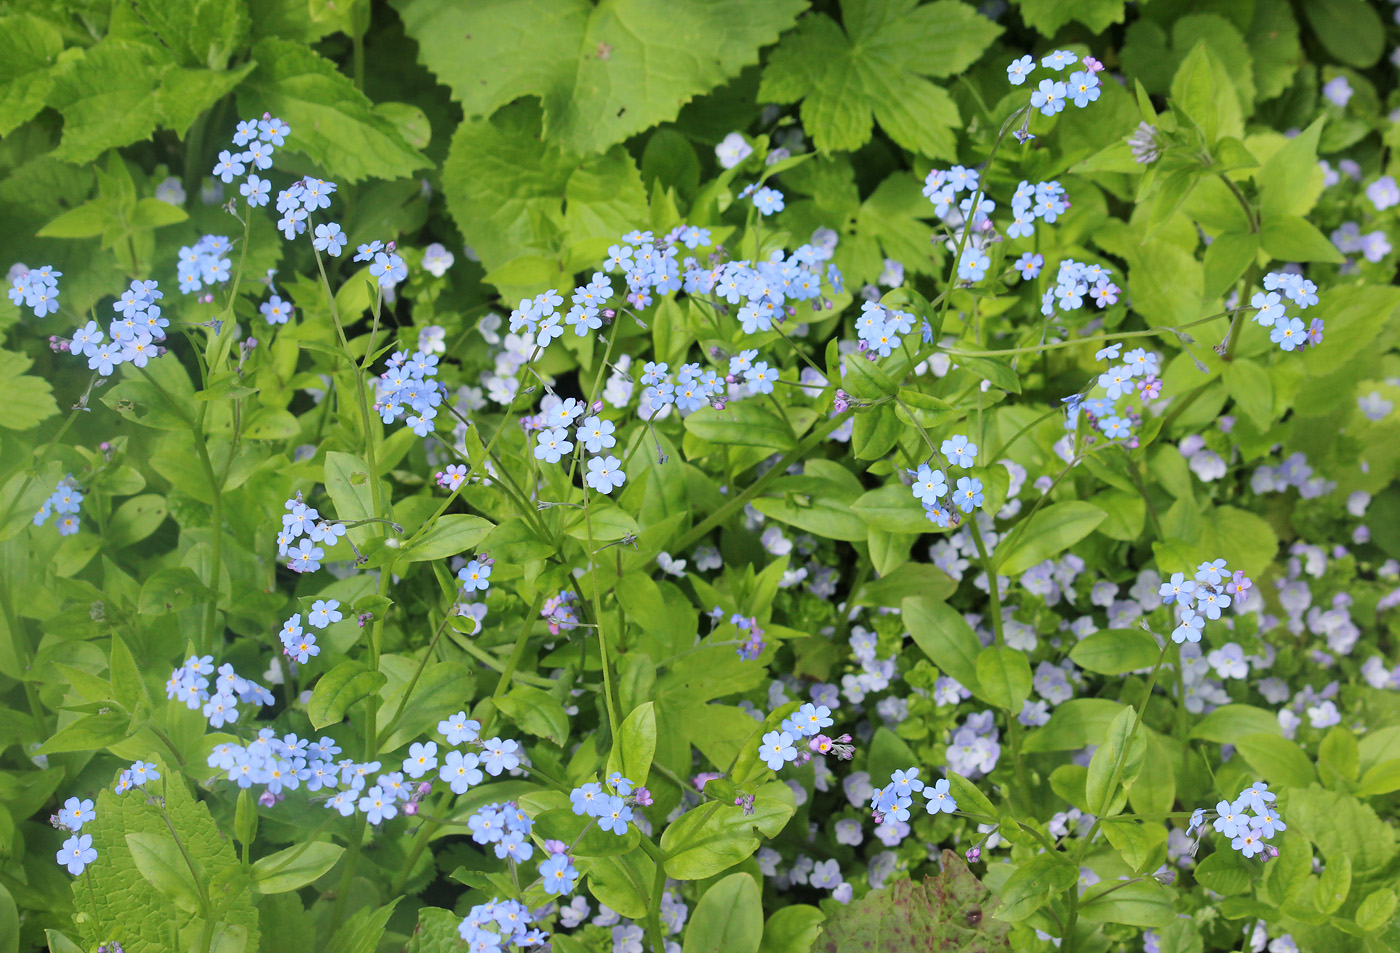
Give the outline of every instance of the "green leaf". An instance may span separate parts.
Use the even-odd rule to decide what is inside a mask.
[[[337,451],[328,451],[325,457],[323,480],[325,489],[335,506],[335,517],[350,522],[364,520],[374,516],[369,469],[360,459],[350,454]],[[348,534],[358,545],[371,535],[383,535],[383,524],[369,524],[349,529]]]
[[[48,104],[60,112],[64,120],[62,141],[51,156],[75,164],[90,163],[105,151],[149,138],[156,128],[155,97],[166,60],[163,52],[152,46],[109,37],[88,49],[68,49],[52,72],[53,81]]]
[[[207,597],[208,591],[197,575],[189,568],[180,567],[159,570],[149,575],[142,584],[136,610],[143,615],[162,615],[182,610]]]
[[[1216,236],[1206,250],[1203,261],[1203,295],[1208,301],[1225,296],[1255,259],[1260,249],[1260,236],[1253,232],[1225,232]]]
[[[253,46],[252,57],[259,64],[237,91],[241,115],[260,115],[267,110],[291,126],[285,149],[303,153],[315,163],[334,170],[338,180],[353,183],[368,178],[392,179],[408,176],[430,164],[426,157],[407,143],[392,123],[373,111],[371,101],[331,62],[301,43],[268,36]]]
[[[449,910],[438,907],[421,907],[418,912],[418,926],[407,948],[408,953],[460,953],[462,946],[458,928],[463,918]]]
[[[551,278],[540,277],[530,290],[539,290],[552,284],[563,286],[570,280],[563,271],[571,246],[580,246],[590,263],[601,257],[609,243],[647,218],[647,197],[632,156],[619,144],[600,155],[581,157],[550,143],[541,143],[541,113],[528,100],[500,111],[494,118],[462,122],[454,135],[442,172],[442,188],[449,212],[489,274],[524,255],[542,256],[549,261]]]
[[[1272,784],[1301,788],[1316,782],[1316,774],[1311,760],[1297,743],[1273,733],[1246,734],[1234,742],[1236,749],[1260,778]]]
[[[408,34],[418,42],[421,60],[452,92],[469,120],[486,116],[522,96],[536,95],[544,105],[544,138],[578,153],[598,153],[654,125],[674,119],[682,105],[720,85],[758,61],[758,49],[774,42],[805,6],[798,0],[777,0],[756,5],[740,0],[677,0],[663,4],[640,0],[605,0],[597,5],[579,0],[486,0],[465,4],[447,0],[393,0]]]
[[[34,363],[26,354],[0,349],[0,389],[5,395],[5,413],[0,415],[0,427],[12,430],[27,430],[57,413],[58,409],[49,382],[38,377],[23,374]]]
[[[1359,753],[1356,738],[1347,728],[1339,725],[1332,727],[1324,737],[1319,747],[1318,760],[1318,771],[1324,783],[1331,787],[1347,787],[1350,782],[1356,782],[1359,772]]]
[[[1123,251],[1129,265],[1128,278],[1134,309],[1155,325],[1175,326],[1187,323],[1201,316],[1205,284],[1204,267],[1191,252],[1162,238],[1154,238],[1139,244],[1133,243]]]
[[[980,686],[980,695],[996,707],[1018,714],[1030,693],[1032,685],[1032,676],[1029,662],[1024,652],[1005,646],[991,646],[981,650],[977,657],[976,664],[977,679]]]
[[[1228,896],[1246,893],[1252,889],[1254,878],[1253,872],[1258,866],[1249,864],[1234,850],[1217,850],[1198,864],[1195,874],[1197,881],[1207,888],[1217,893]]]
[[[695,907],[686,929],[682,953],[758,953],[764,930],[762,899],[759,887],[753,876],[747,873],[736,873],[723,878],[706,890]]]
[[[978,815],[988,818],[997,818],[1002,815],[977,785],[958,773],[948,770],[946,776],[950,783],[950,791],[960,811]]]
[[[1221,744],[1233,744],[1243,737],[1258,734],[1281,735],[1282,731],[1275,715],[1271,712],[1245,704],[1226,704],[1204,716],[1191,731],[1191,737]]]
[[[203,885],[228,937],[240,932],[248,950],[259,949],[258,912],[231,840],[222,833],[205,805],[193,798],[177,770],[157,761],[164,779],[151,783],[149,793],[163,797],[163,809],[138,793],[117,796],[106,783],[97,794],[96,820],[85,825],[82,833],[91,834],[100,859],[71,884],[82,948],[90,950],[118,935],[127,953],[164,953],[172,948],[171,935],[197,934],[199,920],[180,906],[198,905],[196,882]],[[185,854],[198,872],[198,881],[190,871]],[[174,844],[172,827],[184,852]]]
[[[1356,794],[1366,797],[1392,793],[1400,789],[1400,759],[1393,759],[1375,764],[1362,775]]]
[[[760,953],[811,953],[817,938],[821,932],[825,916],[819,908],[804,904],[792,904],[775,910],[764,925]]]
[[[1353,796],[1312,785],[1305,789],[1290,791],[1288,801],[1288,822],[1292,831],[1305,837],[1320,849],[1329,864],[1342,855],[1349,856],[1357,873],[1366,876],[1382,868],[1394,858],[1397,851],[1395,829],[1377,816],[1376,812]]]
[[[331,937],[324,949],[324,953],[374,953],[384,936],[387,924],[401,898],[396,896],[381,906],[365,906],[356,911]]]
[[[406,562],[443,559],[464,553],[472,549],[494,529],[494,524],[482,517],[464,514],[449,514],[439,517],[432,527],[409,548],[403,551],[400,558]]]
[[[1095,751],[1090,761],[1086,782],[1086,800],[1089,811],[1097,816],[1109,816],[1117,811],[1113,809],[1120,784],[1125,789],[1130,786],[1142,767],[1146,756],[1146,739],[1142,730],[1134,731],[1136,711],[1125,707],[1110,724],[1103,742]]]
[[[1323,189],[1323,174],[1318,165],[1318,144],[1326,116],[1317,119],[1299,134],[1289,139],[1255,172],[1254,177],[1259,186],[1259,213],[1266,219],[1305,215],[1312,209]]]
[[[1124,884],[1098,885],[1087,890],[1081,902],[1080,916],[1087,921],[1126,924],[1131,926],[1162,927],[1174,921],[1176,917],[1172,894],[1153,879]]]
[[[253,884],[258,893],[268,895],[294,890],[311,883],[329,871],[336,863],[344,851],[344,847],[325,841],[317,841],[306,844],[299,844],[264,857],[255,862],[252,869]]]
[[[1067,501],[1043,507],[1015,529],[1009,547],[1005,543],[995,551],[998,562],[997,571],[1001,575],[1016,576],[1044,560],[1057,555],[1093,531],[1108,516],[1102,509],[1081,501]]]
[[[112,636],[109,663],[110,682],[115,700],[129,712],[135,713],[141,705],[149,703],[149,696],[140,670],[123,636],[115,632]]]
[[[144,832],[131,832],[124,836],[135,867],[149,883],[188,914],[199,911],[202,903],[199,886],[203,873],[197,866],[192,872],[183,859],[179,848],[170,836]]]
[[[866,768],[874,781],[883,784],[894,771],[918,765],[919,760],[907,743],[892,731],[882,726],[877,728],[869,744]]]
[[[540,803],[555,803],[567,805],[568,801],[558,792],[545,792],[538,795],[528,795],[521,799],[522,805],[536,811],[534,831],[536,836],[543,839],[555,839],[572,846],[570,853],[589,858],[618,856],[638,849],[640,833],[634,826],[629,826],[625,834],[621,836],[601,829],[588,818],[575,814],[570,806],[552,807],[546,810],[539,810]]]
[[[645,786],[656,751],[657,744],[655,707],[653,702],[647,701],[635,708],[625,719],[620,728],[608,761],[608,772],[619,771],[637,786]]]
[[[1241,106],[1237,91],[1227,69],[1205,40],[1200,40],[1182,62],[1171,82],[1171,97],[1173,105],[1180,109],[1200,128],[1208,146],[1213,147],[1221,137],[1241,138],[1244,130]]]
[[[52,83],[51,68],[64,48],[62,35],[54,25],[36,16],[22,14],[0,18],[0,34],[6,38],[6,54],[0,62],[0,137],[6,136],[33,117],[42,109]]]
[[[779,413],[763,400],[731,401],[724,410],[717,410],[712,407],[704,407],[685,418],[685,427],[688,432],[709,442],[727,445],[787,449],[795,443],[792,429]]]
[[[1358,906],[1355,917],[1356,924],[1364,931],[1373,932],[1378,930],[1390,921],[1396,910],[1397,904],[1397,895],[1393,889],[1384,888],[1371,892]]]
[[[865,953],[871,951],[949,950],[973,953],[1010,953],[1009,925],[993,917],[998,901],[973,874],[959,855],[946,849],[941,857],[941,872],[935,877],[925,877],[922,882],[905,879],[873,891],[845,906],[834,906],[813,949],[816,953]]]
[[[924,597],[908,597],[902,603],[902,617],[916,644],[943,672],[956,680],[975,695],[980,692],[977,661],[982,645],[976,634],[958,610],[943,602],[936,602]]]
[[[1093,33],[1103,33],[1112,24],[1124,22],[1125,0],[1018,0],[1017,4],[1025,23],[1047,38],[1051,38],[1066,24],[1072,20],[1082,23]]]
[[[956,366],[963,368],[1000,389],[1009,393],[1019,394],[1021,390],[1020,377],[1009,364],[997,359],[978,357],[958,357],[955,361]]]
[[[145,494],[130,498],[121,504],[110,518],[105,536],[105,542],[111,549],[119,549],[147,539],[165,520],[168,513],[165,498],[155,494]]]
[[[338,665],[318,680],[307,706],[307,713],[313,727],[319,730],[343,720],[348,709],[358,701],[377,692],[388,681],[383,673],[370,671],[359,661],[347,661]]]
[[[1236,407],[1247,415],[1261,431],[1267,430],[1273,418],[1273,390],[1271,378],[1267,370],[1253,361],[1243,358],[1239,358],[1226,364],[1223,375],[1226,390],[1235,402]]]
[[[222,70],[232,54],[242,47],[246,40],[249,28],[249,15],[245,4],[239,0],[136,0],[134,5],[137,17],[150,31],[151,38],[162,45],[184,66]]]
[[[1106,675],[1116,675],[1152,668],[1160,655],[1160,648],[1152,634],[1139,629],[1097,631],[1081,640],[1070,650],[1070,657],[1080,668]]]
[[[1027,735],[1022,749],[1027,753],[1066,751],[1101,743],[1112,721],[1119,716],[1125,706],[1111,699],[1089,698],[1075,698],[1065,702],[1055,708],[1048,723]]]
[[[1353,875],[1351,858],[1345,854],[1330,855],[1316,885],[1314,895],[1314,904],[1321,913],[1328,914],[1336,912],[1346,900],[1350,890]]]
[[[127,713],[113,711],[86,715],[60,729],[33,753],[41,755],[48,755],[73,751],[85,751],[102,749],[127,737],[131,718]]]
[[[851,510],[870,526],[893,533],[920,534],[931,531],[933,526],[919,502],[912,495],[908,487],[901,484],[890,484],[867,492],[851,505]]]
[[[471,698],[475,683],[472,672],[458,661],[444,661],[430,664],[425,668],[416,683],[406,682],[391,693],[380,706],[377,729],[380,735],[378,747],[381,752],[394,751],[461,707],[462,698]],[[561,706],[555,714],[545,710],[538,711],[521,726],[532,731],[537,728],[552,735],[559,733],[567,739],[567,720],[560,726],[559,717],[563,714]],[[407,698],[401,715],[397,715],[400,703]],[[391,735],[384,736],[391,724],[393,728]]]
[[[956,147],[954,130],[961,122],[957,107],[947,91],[926,79],[958,74],[975,60],[1002,31],[970,6],[950,0],[921,5],[903,2],[883,6],[852,2],[842,4],[845,29],[825,13],[806,15],[770,56],[759,93],[760,100],[786,103],[801,100],[801,120],[822,152],[858,149],[870,139],[874,119],[900,146],[933,158],[954,158]]]
[[[119,218],[112,202],[104,198],[98,198],[60,215],[48,223],[37,233],[38,237],[80,239],[97,237],[110,227],[119,222]]]
[[[741,806],[710,801],[690,810],[670,824],[662,834],[660,845],[666,856],[665,869],[668,875],[679,880],[697,880],[712,876],[750,857],[759,847],[761,837],[776,837],[796,810],[792,792],[784,782],[774,781],[763,785],[754,792],[753,814],[746,814]]]
[[[1274,258],[1285,261],[1312,261],[1339,264],[1344,260],[1344,256],[1322,232],[1304,218],[1294,215],[1284,215],[1264,219],[1260,236],[1263,250]]]
[[[1339,60],[1351,66],[1363,69],[1372,66],[1379,60],[1385,49],[1386,27],[1375,9],[1363,0],[1312,0],[1302,7],[1316,37],[1327,51]]]
[[[547,692],[531,686],[518,685],[507,694],[495,700],[497,706],[524,731],[562,746],[567,743],[569,735],[569,720],[561,703]]]
[[[1074,888],[1079,874],[1067,855],[1059,852],[1038,854],[1017,868],[1000,888],[999,895],[1001,905],[996,914],[997,919],[1012,923],[1026,919],[1055,895]]]

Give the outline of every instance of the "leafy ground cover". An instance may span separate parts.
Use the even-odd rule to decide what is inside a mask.
[[[9,48],[0,72],[0,260],[8,269],[0,337],[0,950],[268,953],[552,949],[565,953],[790,953],[922,949],[1177,953],[1399,950],[1400,655],[1390,631],[1400,599],[1399,395],[1394,7],[1362,0],[934,1],[452,0],[13,0],[0,6]]]

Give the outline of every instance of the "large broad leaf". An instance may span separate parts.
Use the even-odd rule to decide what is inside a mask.
[[[351,183],[370,177],[398,179],[430,165],[426,157],[407,143],[392,122],[375,112],[369,99],[332,63],[301,43],[268,37],[254,46],[252,56],[259,66],[239,89],[239,104],[242,115],[260,115],[266,110],[288,122],[293,133],[287,138],[287,149],[304,153],[315,162],[334,171],[337,178]]]
[[[870,140],[874,119],[900,145],[929,157],[955,158],[955,129],[961,121],[957,107],[947,91],[924,78],[955,75],[972,63],[1002,30],[969,5],[949,0],[920,5],[914,0],[899,0],[890,4],[845,3],[842,10],[845,29],[826,14],[809,14],[773,53],[765,72],[759,96],[761,101],[792,102],[802,100],[801,117],[820,151],[855,150]]]
[[[73,163],[90,163],[106,150],[149,138],[156,128],[155,94],[160,84],[161,71],[169,63],[158,48],[142,43],[125,42],[110,37],[81,52],[71,51],[53,71],[53,82],[48,104],[58,110],[64,117],[63,139],[51,156]]]
[[[62,36],[55,26],[34,16],[21,15],[0,18],[0,32],[6,37],[6,55],[0,59],[0,136],[7,135],[42,109],[51,84],[50,68],[63,48]]]
[[[687,812],[666,828],[661,839],[661,848],[666,853],[665,870],[668,875],[679,880],[697,880],[712,876],[750,857],[759,847],[761,837],[774,837],[781,831],[796,810],[793,794],[784,782],[774,781],[760,787],[755,794],[751,815],[738,805],[708,802]]]
[[[1015,576],[1044,560],[1057,555],[1090,533],[1108,517],[1105,511],[1091,504],[1080,501],[1069,501],[1050,505],[1033,514],[1025,525],[1018,524],[1008,545],[1004,544],[997,550],[998,574]]]
[[[1066,24],[1072,20],[1085,24],[1091,32],[1101,33],[1114,23],[1120,23],[1124,20],[1125,0],[1018,0],[1017,4],[1025,23],[1047,37],[1052,37]]]
[[[903,600],[902,617],[917,645],[942,671],[976,694],[981,692],[977,664],[978,656],[983,647],[976,634],[958,610],[944,602],[931,600],[926,596],[912,596]]]
[[[57,405],[52,395],[52,388],[48,381],[36,376],[23,374],[34,363],[27,355],[0,349],[0,390],[5,396],[5,412],[0,415],[0,427],[16,430],[27,430],[58,412]]]
[[[466,121],[457,128],[444,166],[442,185],[448,209],[489,274],[521,256],[535,256],[540,266],[529,274],[513,272],[491,280],[510,286],[570,282],[572,277],[561,270],[570,245],[593,240],[594,246],[579,263],[601,257],[608,244],[647,219],[646,194],[636,165],[623,147],[617,146],[600,155],[584,158],[541,141],[541,111],[528,101],[500,112],[491,120]]]
[[[683,953],[757,953],[763,938],[764,927],[761,891],[753,876],[747,873],[735,873],[720,880],[707,890],[697,905],[685,933]]]
[[[139,792],[117,795],[105,785],[97,797],[97,819],[84,826],[83,834],[91,834],[99,856],[73,884],[73,902],[80,915],[75,919],[87,950],[118,935],[127,953],[164,953],[171,949],[172,930],[184,931],[195,921],[193,915],[181,910],[152,880],[178,895],[195,888],[188,864],[192,864],[219,915],[224,935],[246,932],[246,949],[258,949],[258,914],[249,885],[229,838],[222,833],[205,805],[193,799],[173,766],[159,764],[164,779],[148,783],[149,793],[164,796],[164,811]],[[182,851],[175,847],[171,827],[179,838]]]
[[[942,856],[942,872],[936,877],[926,878],[920,883],[904,879],[843,907],[834,908],[812,950],[816,953],[854,953],[875,950],[943,950],[985,953],[1012,950],[1008,938],[1011,926],[990,916],[997,905],[989,890],[971,873],[961,857],[946,849]]]
[[[523,95],[536,95],[544,104],[544,137],[578,153],[597,153],[653,125],[673,119],[687,101],[722,84],[758,60],[758,49],[775,41],[807,4],[800,0],[604,0],[596,4],[584,0],[393,0],[408,34],[418,41],[421,61],[451,90],[469,118],[485,117]]]

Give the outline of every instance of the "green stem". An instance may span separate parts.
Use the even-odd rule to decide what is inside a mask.
[[[537,618],[544,599],[544,593],[542,589],[536,596],[529,610],[524,617],[511,655],[502,671],[496,687],[491,697],[493,701],[504,695],[520,663],[524,656],[534,622]]]
[[[710,530],[724,522],[762,492],[776,479],[786,473],[787,468],[797,461],[805,458],[809,450],[826,438],[843,424],[856,411],[849,409],[830,418],[821,426],[817,428],[766,472],[741,493],[729,500],[712,514],[681,537],[674,545],[674,552],[685,552],[705,536]]]

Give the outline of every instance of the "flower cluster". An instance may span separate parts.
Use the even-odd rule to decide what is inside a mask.
[[[533,825],[528,815],[515,802],[493,803],[484,805],[469,817],[467,824],[473,841],[482,846],[493,845],[496,857],[519,863],[529,860],[533,856],[534,846],[529,840]]]
[[[550,633],[556,635],[563,631],[571,631],[579,625],[579,618],[572,604],[579,598],[573,591],[563,590],[548,599],[543,604],[540,615],[546,620]]]
[[[1230,607],[1232,602],[1250,589],[1254,583],[1241,571],[1230,572],[1223,558],[1199,564],[1193,580],[1187,580],[1181,572],[1174,573],[1168,581],[1162,583],[1159,591],[1164,605],[1176,604],[1179,609],[1178,625],[1171,635],[1175,643],[1200,642],[1205,620],[1219,620],[1223,610]]]
[[[386,371],[380,376],[377,397],[373,407],[385,424],[401,417],[417,436],[426,436],[433,430],[434,422],[443,399],[442,389],[435,379],[438,371],[438,359],[435,355],[416,350],[411,354],[395,350],[386,361]]]
[[[915,318],[912,314],[872,301],[865,301],[862,305],[862,313],[856,320],[856,330],[858,341],[858,350],[871,360],[888,356],[903,345],[903,337],[914,330]]]
[[[1071,101],[1080,109],[1097,100],[1101,93],[1101,84],[1096,75],[1104,67],[1092,57],[1086,57],[1083,63],[1085,69],[1072,72],[1066,81],[1043,79],[1030,97],[1030,105],[1046,116],[1053,116],[1064,109],[1067,101]],[[1022,85],[1036,68],[1033,57],[1025,55],[1012,62],[1007,68],[1008,80],[1014,85]],[[1059,72],[1080,61],[1074,53],[1064,50],[1057,50],[1041,58],[1041,66]]]
[[[86,867],[96,859],[98,852],[92,845],[92,835],[80,833],[84,824],[96,819],[93,800],[69,797],[60,811],[50,819],[53,827],[73,833],[56,854],[56,862],[75,876],[80,875]]]
[[[127,363],[139,368],[145,367],[149,360],[162,354],[164,349],[154,342],[165,340],[165,329],[170,322],[162,316],[160,306],[154,303],[164,295],[154,280],[133,280],[128,289],[112,304],[117,316],[109,324],[110,341],[95,321],[89,320],[85,326],[75,331],[71,341],[53,338],[55,349],[66,350],[75,355],[88,357],[88,366],[102,376],[110,376],[116,366]]]
[[[1272,272],[1263,277],[1265,291],[1255,293],[1251,299],[1251,306],[1258,309],[1252,319],[1263,327],[1270,329],[1270,339],[1285,351],[1308,346],[1315,346],[1321,343],[1324,329],[1323,320],[1314,318],[1306,328],[1301,318],[1287,315],[1283,299],[1287,298],[1303,310],[1319,302],[1315,284],[1298,274],[1287,272]]]
[[[850,741],[849,735],[834,740],[822,734],[822,730],[834,724],[829,706],[810,703],[804,704],[791,716],[783,720],[778,729],[764,734],[760,750],[760,757],[768,768],[778,772],[786,763],[795,762],[800,766],[810,760],[812,753],[824,754],[831,752],[842,758]],[[800,739],[807,739],[807,751],[798,752],[797,744]]]
[[[130,767],[122,771],[114,788],[114,792],[119,795],[125,794],[134,788],[144,788],[147,782],[161,779],[161,775],[156,764],[137,760]]]
[[[953,733],[946,750],[949,769],[971,779],[975,779],[991,773],[998,763],[1001,751],[998,730],[991,710],[969,715],[961,726]],[[1054,690],[1038,684],[1035,689],[1042,695],[1054,695]],[[1064,678],[1064,673],[1056,669],[1050,677],[1058,681]]]
[[[736,650],[740,658],[746,661],[753,661],[759,658],[766,646],[764,639],[764,631],[759,625],[756,617],[746,617],[736,613],[731,616],[730,621],[740,632],[745,633],[746,637]]]
[[[1231,840],[1231,847],[1248,858],[1263,853],[1265,861],[1278,855],[1278,850],[1267,843],[1276,833],[1288,829],[1278,812],[1271,804],[1277,798],[1264,782],[1257,781],[1248,787],[1233,801],[1221,800],[1213,813],[1215,818],[1212,825],[1215,830]],[[1192,814],[1187,833],[1204,832],[1208,811],[1198,807]]]
[[[626,835],[628,822],[633,820],[632,804],[644,805],[650,803],[650,797],[645,788],[635,788],[634,782],[622,776],[620,772],[612,772],[602,784],[594,782],[586,783],[572,790],[570,796],[572,810],[577,815],[593,818],[601,830],[608,831],[620,836]]]
[[[955,527],[962,517],[949,506],[944,506],[941,499],[950,492],[947,479],[942,469],[934,469],[926,462],[916,469],[904,471],[913,479],[912,494],[923,506],[930,522],[941,528]],[[982,482],[978,478],[965,476],[958,479],[948,502],[964,513],[970,513],[982,505],[985,499]],[[978,447],[964,435],[955,435],[941,443],[940,451],[952,466],[968,469],[975,464]]]
[[[1052,317],[1058,311],[1067,312],[1079,310],[1087,297],[1101,309],[1117,303],[1120,290],[1111,280],[1112,271],[1099,263],[1082,263],[1069,258],[1059,263],[1054,286],[1042,295],[1041,312],[1045,317]],[[1029,277],[1022,271],[1023,277]]]
[[[931,785],[927,785],[919,778],[920,768],[912,767],[907,769],[894,771],[887,786],[874,789],[871,796],[871,806],[874,819],[877,824],[884,824],[888,820],[907,821],[914,794],[922,792],[927,800],[926,808],[927,814],[952,813],[957,810],[957,804],[950,792],[950,782],[946,779],[941,779]]]
[[[210,287],[228,282],[231,276],[231,260],[227,255],[231,247],[229,237],[205,234],[194,246],[181,246],[177,263],[177,274],[179,289],[185,295],[203,290],[206,286]]]
[[[214,674],[212,656],[190,656],[181,666],[173,670],[167,682],[167,697],[185,704],[191,710],[200,710],[211,727],[218,728],[239,720],[238,704],[251,704],[261,707],[273,704],[274,698],[270,691],[252,680],[238,675],[229,663],[219,666],[213,692],[210,691],[210,675]]]
[[[17,306],[21,304],[30,308],[36,317],[42,318],[58,310],[58,297],[60,293],[57,280],[63,273],[55,270],[50,264],[34,269],[26,269],[22,265],[12,270],[11,285],[8,294],[11,301]]]
[[[459,925],[458,932],[467,945],[468,953],[496,953],[507,943],[522,947],[543,945],[548,937],[542,930],[529,928],[534,921],[534,912],[517,901],[493,898],[489,903],[474,905]]]
[[[299,491],[295,496],[285,502],[284,507],[288,512],[282,516],[283,527],[277,538],[279,555],[290,559],[287,567],[297,572],[313,572],[320,568],[320,562],[326,554],[322,546],[333,546],[347,532],[343,522],[323,520],[316,509],[305,504]]]
[[[58,535],[65,536],[75,534],[80,528],[80,506],[85,497],[71,473],[60,480],[54,491],[44,502],[33,518],[33,526],[43,526],[54,513],[58,514]]]
[[[541,413],[525,422],[526,427],[536,432],[535,459],[554,465],[575,450],[576,445],[570,438],[570,428],[578,425],[573,435],[582,449],[593,455],[587,460],[586,484],[604,495],[625,484],[626,474],[621,468],[621,461],[616,456],[603,452],[616,446],[615,425],[594,413],[584,417],[586,410],[602,410],[601,402],[589,408],[575,397],[551,402]]]

